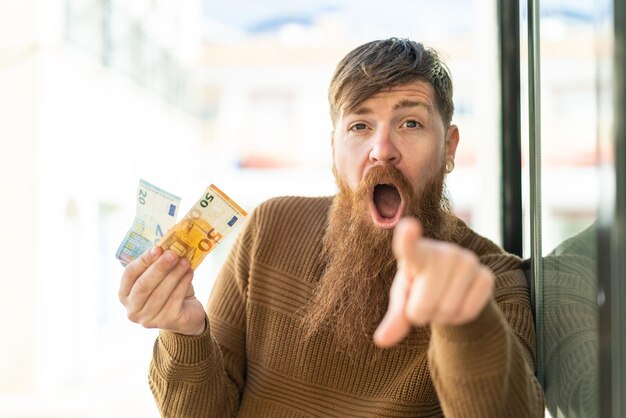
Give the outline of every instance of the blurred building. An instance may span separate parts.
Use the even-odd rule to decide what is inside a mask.
[[[0,108],[3,116],[0,125],[0,181],[4,197],[0,230],[6,239],[0,249],[6,269],[0,282],[0,324],[6,333],[0,347],[0,416],[22,417],[125,416],[157,416],[145,377],[151,342],[155,334],[128,327],[116,295],[121,268],[111,252],[132,222],[134,193],[140,176],[170,189],[185,192],[182,179],[198,175],[188,160],[202,150],[202,125],[189,109],[191,100],[176,82],[182,69],[195,66],[193,55],[184,48],[200,44],[195,34],[164,24],[177,15],[186,28],[193,28],[196,2],[152,1],[132,2],[133,10],[121,10],[122,2],[90,1],[27,1],[0,3]],[[134,47],[132,34],[150,39],[149,58],[139,60],[145,67],[137,74],[122,56]],[[117,17],[115,30],[105,23],[107,14]],[[110,43],[102,37],[103,28],[111,32]]]

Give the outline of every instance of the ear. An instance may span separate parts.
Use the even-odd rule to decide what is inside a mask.
[[[334,139],[334,130],[332,130],[330,136],[331,142],[331,146],[332,154],[334,155],[335,142]]]
[[[450,158],[454,159],[455,157],[457,147],[460,139],[458,126],[454,125],[450,125],[447,130],[446,137],[445,148],[446,159]]]

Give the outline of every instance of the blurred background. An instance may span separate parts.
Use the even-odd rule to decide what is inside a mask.
[[[455,85],[455,117],[461,136],[455,171],[449,176],[448,187],[456,212],[479,232],[500,244],[500,89],[496,0],[390,0],[230,1],[205,0],[0,0],[0,170],[1,212],[0,339],[0,417],[158,417],[147,382],[147,370],[156,333],[129,322],[116,294],[122,269],[114,254],[134,218],[136,190],[140,177],[182,198],[180,218],[212,182],[248,211],[269,197],[288,194],[317,196],[335,193],[331,171],[330,124],[326,92],[334,66],[347,52],[366,41],[393,36],[413,38],[439,50],[450,68]],[[580,0],[542,2],[542,50],[543,168],[543,247],[547,255],[559,242],[589,226],[597,216],[598,167],[609,124],[598,120],[597,108],[610,98],[599,93],[608,80],[598,66],[611,58],[610,36],[597,31],[597,19],[609,11],[601,4]],[[215,274],[234,238],[230,236],[198,269],[193,283],[201,300],[209,297]],[[522,168],[527,189],[527,153],[524,149]]]

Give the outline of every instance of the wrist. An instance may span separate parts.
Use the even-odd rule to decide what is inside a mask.
[[[165,350],[169,356],[176,359],[182,363],[197,363],[205,360],[211,356],[212,351],[210,342],[210,327],[205,317],[206,326],[203,333],[198,335],[189,335],[183,334],[173,331],[165,330],[161,330],[157,339],[159,348]]]

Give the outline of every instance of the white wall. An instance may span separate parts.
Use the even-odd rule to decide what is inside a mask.
[[[0,188],[2,194],[0,255],[4,269],[0,281],[0,326],[4,333],[0,345],[0,416],[23,417],[121,417],[158,416],[147,382],[147,370],[155,333],[130,323],[117,299],[117,287],[122,268],[113,256],[134,216],[134,195],[140,176],[186,198],[182,201],[188,208],[207,185],[208,174],[201,165],[203,142],[198,120],[172,107],[153,94],[137,87],[124,75],[102,68],[95,58],[62,43],[62,13],[47,13],[48,7],[58,12],[63,2],[14,1],[0,4]]]

